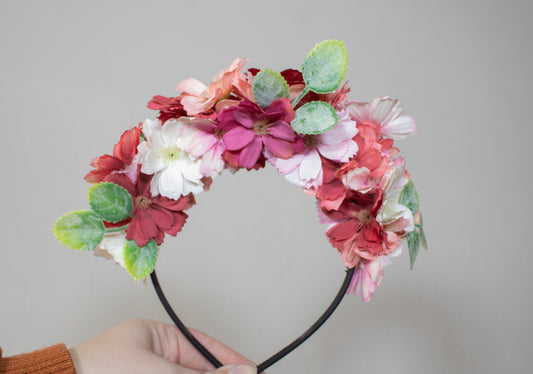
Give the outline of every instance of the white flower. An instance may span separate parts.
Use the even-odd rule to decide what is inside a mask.
[[[191,155],[185,151],[185,141],[181,136],[181,128],[188,122],[180,119],[173,119],[166,121],[164,125],[158,120],[147,120],[143,123],[142,130],[146,140],[138,146],[138,159],[142,165],[141,172],[150,175],[154,175],[151,182],[150,191],[153,196],[161,195],[176,200],[181,196],[203,191],[202,174],[200,170],[200,164],[201,160]]]
[[[103,238],[99,245],[94,252],[96,256],[104,257],[109,259],[113,259],[121,266],[125,268],[124,255],[124,250],[126,238],[126,234],[125,230],[111,233],[106,233]]]

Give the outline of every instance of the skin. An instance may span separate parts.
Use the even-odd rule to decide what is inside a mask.
[[[175,326],[154,321],[138,319],[124,322],[96,337],[72,348],[70,352],[77,374],[139,374],[144,373],[171,374],[197,374],[202,373],[231,374],[256,374],[256,367],[254,363],[235,352],[223,344],[197,330],[190,329],[194,336],[223,363],[232,364],[215,370],[211,364],[193,347]]]

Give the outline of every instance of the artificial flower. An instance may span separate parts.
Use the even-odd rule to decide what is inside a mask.
[[[126,230],[126,239],[131,240],[135,240],[138,246],[145,246],[152,238],[158,245],[162,244],[165,233],[174,236],[180,231],[188,216],[183,211],[188,209],[196,203],[193,194],[182,196],[178,200],[168,198],[160,195],[154,196],[150,193],[152,176],[141,173],[132,194],[133,202],[133,216]],[[122,186],[131,191],[127,186]]]
[[[221,130],[225,131],[223,138],[227,150],[226,157],[231,166],[251,169],[255,166],[262,156],[264,148],[275,157],[285,159],[290,158],[293,154],[293,143],[297,137],[290,124],[294,116],[294,111],[288,99],[281,98],[274,101],[264,110],[256,104],[246,99],[237,106],[228,107],[218,115],[219,126]]]
[[[201,158],[200,172],[206,177],[212,177],[221,173],[225,166],[223,155],[226,148],[223,139],[223,131],[217,126],[216,122],[206,119],[183,119],[189,124],[182,127],[182,136],[185,140],[185,151],[196,157]]]
[[[201,82],[193,78],[186,79],[178,84],[177,90],[183,91],[181,103],[190,117],[213,109],[218,102],[230,98],[230,94],[233,92],[237,93],[240,97],[245,97],[249,98],[253,97],[250,84],[241,72],[244,65],[248,60],[237,58],[233,62],[230,67],[221,71],[214,77],[212,82],[207,87]]]
[[[203,176],[200,171],[201,161],[185,151],[185,140],[181,135],[181,126],[187,126],[187,120],[181,119],[169,119],[164,125],[158,120],[147,120],[143,123],[142,130],[146,140],[138,146],[139,152],[138,156],[142,173],[155,176],[151,182],[150,190],[153,196],[161,195],[176,200],[181,196],[199,192],[203,190],[203,185],[201,180]]]
[[[124,250],[126,239],[126,234],[125,229],[117,232],[106,233],[98,246],[95,250],[95,255],[116,261],[119,265],[125,268],[124,254]]]
[[[398,239],[397,235],[385,231],[376,218],[383,202],[383,192],[378,189],[371,193],[365,194],[351,190],[347,191],[346,196],[339,209],[330,211],[323,209],[323,212],[333,220],[339,222],[330,228],[326,233],[331,244],[341,252],[343,261],[345,265],[351,268],[358,264],[360,259],[372,260],[379,256],[389,254],[395,249],[398,244]]]
[[[357,268],[347,291],[347,294],[351,292],[356,295],[360,295],[364,302],[369,302],[374,292],[381,283],[383,279],[383,268],[391,263],[387,256],[381,256],[369,261],[361,261]]]
[[[315,135],[303,135],[304,149],[287,160],[278,158],[272,161],[280,173],[284,175],[287,180],[294,184],[304,188],[316,188],[322,184],[323,180],[323,170],[321,157],[334,161],[341,162],[346,162],[355,155],[358,149],[357,143],[352,139],[357,133],[356,123],[351,119],[348,111],[342,111],[338,113],[338,123],[331,129],[321,134]]]
[[[387,153],[383,152],[383,147],[377,138],[377,133],[373,127],[358,124],[359,133],[354,137],[359,147],[359,151],[355,157],[338,169],[337,174],[347,188],[364,193],[368,192],[376,187],[387,170],[389,159]]]
[[[186,112],[181,103],[182,96],[174,97],[167,97],[159,95],[155,95],[152,99],[147,106],[150,109],[155,110],[159,110],[160,112],[158,119],[162,121],[163,123],[172,118],[179,118],[186,115]]]
[[[92,160],[91,166],[97,169],[91,171],[84,177],[87,182],[92,183],[98,183],[107,180],[108,176],[114,173],[124,173],[135,183],[137,176],[137,165],[134,161],[134,158],[137,153],[137,147],[139,143],[141,127],[141,123],[138,126],[124,132],[119,141],[114,147],[112,156],[107,154]]]
[[[343,104],[345,108],[350,111],[352,118],[358,122],[371,125],[379,130],[380,136],[396,140],[400,140],[416,133],[417,129],[416,124],[413,117],[402,114],[402,109],[398,100],[394,100],[387,97],[377,97],[369,103],[359,103],[354,101]]]

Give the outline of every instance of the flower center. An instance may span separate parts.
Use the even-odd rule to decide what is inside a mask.
[[[151,200],[148,197],[144,196],[141,195],[136,198],[135,203],[136,207],[145,210],[143,209],[147,209],[151,204]]]
[[[354,212],[353,214],[363,225],[368,223],[372,221],[374,219],[368,210],[363,210],[359,212]]]
[[[223,137],[224,133],[224,131],[219,128],[215,128],[214,131],[214,135],[217,139],[221,139]]]
[[[172,147],[165,148],[162,152],[162,158],[168,161],[174,161],[181,157],[182,151],[178,148],[175,146],[170,146]]]
[[[313,148],[317,146],[319,142],[318,136],[314,135],[304,135],[304,142],[305,146],[309,148]]]
[[[268,133],[268,122],[265,120],[260,120],[256,122],[255,121],[253,128],[254,131],[259,135],[264,135]]]

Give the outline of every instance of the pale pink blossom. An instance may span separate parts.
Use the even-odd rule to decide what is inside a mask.
[[[183,91],[183,95],[181,103],[189,116],[208,111],[215,108],[218,112],[228,105],[223,101],[229,99],[232,92],[241,98],[253,98],[251,85],[247,78],[242,74],[243,65],[249,60],[237,58],[233,62],[230,67],[221,71],[214,77],[212,82],[207,87],[201,82],[193,78],[186,79],[178,84],[177,90]]]
[[[387,97],[377,97],[369,103],[348,102],[343,105],[350,113],[353,119],[359,123],[372,124],[379,128],[380,134],[383,137],[398,140],[404,139],[408,136],[415,134],[417,130],[415,121],[413,117],[402,114],[402,109],[398,100],[394,100]]]
[[[358,149],[357,143],[352,139],[357,133],[356,123],[350,118],[348,111],[342,111],[338,113],[338,123],[331,129],[321,134],[315,135],[306,135],[303,137],[305,145],[303,152],[297,153],[292,157],[286,160],[279,158],[270,158],[269,160],[287,180],[296,185],[305,188],[316,188],[322,184],[323,174],[321,157],[334,161],[341,162],[346,162],[357,153]]]
[[[383,279],[383,268],[391,263],[387,256],[381,256],[369,261],[361,261],[356,270],[349,287],[347,293],[353,292],[356,295],[360,295],[364,302],[369,302],[374,292],[381,283]]]
[[[222,132],[214,121],[207,119],[192,119],[188,118],[184,121],[189,124],[182,127],[181,135],[185,141],[184,150],[190,154],[201,159],[200,172],[206,177],[213,177],[221,173],[225,166],[225,162],[223,158],[223,154],[226,148],[223,141]]]

